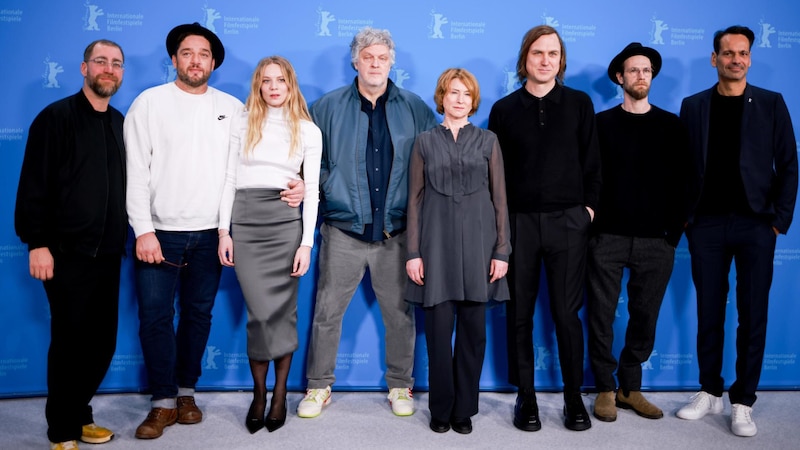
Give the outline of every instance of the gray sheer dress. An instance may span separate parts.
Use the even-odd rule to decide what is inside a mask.
[[[469,124],[459,130],[457,142],[449,129],[439,126],[418,136],[413,149],[409,169],[409,193],[407,235],[408,259],[421,257],[424,265],[424,286],[419,286],[408,279],[406,297],[408,301],[428,307],[452,300],[464,300],[480,302],[509,300],[509,291],[505,277],[489,284],[491,259],[508,261],[511,250],[509,225],[502,155],[495,133]]]

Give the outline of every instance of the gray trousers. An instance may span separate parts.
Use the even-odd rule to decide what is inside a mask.
[[[388,388],[410,388],[414,386],[413,370],[416,333],[413,306],[404,300],[405,287],[407,276],[405,271],[406,251],[406,234],[402,233],[395,237],[379,242],[364,242],[349,236],[340,230],[327,224],[322,224],[320,231],[322,239],[319,258],[319,276],[307,365],[308,389],[321,389],[333,384],[335,380],[334,373],[344,314],[368,267],[374,291],[380,308],[385,330],[386,380]]]
[[[589,331],[588,349],[597,389],[601,392],[614,390],[617,385],[613,378],[616,369],[620,389],[627,391],[641,391],[642,373],[641,364],[648,360],[653,350],[658,316],[663,299],[673,268],[675,249],[662,238],[646,238],[601,234],[592,238],[589,243],[587,274],[587,284]],[[628,299],[627,310],[629,314],[623,348],[618,363],[612,352],[614,335],[613,326],[620,295],[623,270],[626,266],[630,270],[627,286]]]

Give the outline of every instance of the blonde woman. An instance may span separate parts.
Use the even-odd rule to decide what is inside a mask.
[[[252,434],[265,426],[271,432],[281,427],[286,419],[286,384],[293,353],[298,346],[297,327],[297,292],[299,279],[309,268],[319,197],[318,183],[322,145],[320,130],[311,121],[305,100],[299,88],[294,69],[286,59],[279,56],[272,56],[260,60],[253,74],[250,93],[242,116],[238,118],[231,136],[225,189],[220,208],[220,239],[218,252],[221,264],[234,268],[244,296],[248,312],[247,333],[247,351],[254,385],[253,398],[245,423]],[[290,207],[280,192],[302,174],[306,185],[302,210]],[[275,384],[269,412],[264,419],[267,393],[266,380],[270,360],[275,364]]]

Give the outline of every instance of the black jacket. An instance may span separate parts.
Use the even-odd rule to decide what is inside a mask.
[[[798,183],[797,145],[788,110],[781,94],[747,84],[744,94],[745,98],[741,128],[740,171],[748,204],[754,213],[772,217],[771,224],[782,233],[786,233],[793,219]],[[681,106],[680,117],[688,128],[693,165],[690,175],[690,223],[693,219],[695,208],[702,192],[707,152],[711,97],[716,86],[684,99]]]
[[[110,173],[106,151],[105,124],[100,113],[95,111],[82,91],[76,94],[50,104],[37,115],[30,127],[16,198],[15,229],[22,242],[28,244],[29,250],[42,247],[96,256],[104,239],[107,210],[109,204],[109,178],[123,184],[116,191],[123,196],[110,203],[123,206],[108,213],[114,214],[112,223],[127,223],[124,206],[125,198],[125,153],[123,139],[123,115],[109,105],[108,113],[119,154],[119,168],[112,168]],[[106,238],[105,247],[124,251],[127,230],[127,225]]]

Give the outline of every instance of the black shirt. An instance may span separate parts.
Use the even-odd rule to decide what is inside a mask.
[[[722,96],[714,89],[711,99],[709,126],[709,137],[702,191],[696,213],[698,215],[719,215],[734,214],[753,215],[752,211],[748,204],[740,171],[741,126],[744,103],[744,96]]]
[[[488,128],[498,136],[504,160],[509,213],[548,212],[562,210],[577,206],[588,206],[596,210],[601,186],[600,159],[593,105],[588,94],[557,84],[544,98],[536,98],[523,87],[496,102],[493,106],[489,118]]]
[[[643,114],[628,113],[619,105],[597,114],[597,124],[602,163],[602,177],[603,181],[599,205],[593,225],[593,232],[648,238],[664,237],[673,245],[677,245],[686,219],[687,170],[691,163],[688,154],[688,137],[684,126],[676,115],[651,105],[651,110]]]
[[[122,167],[125,164],[118,149],[122,145],[117,143],[111,125],[111,114],[107,112],[97,112],[98,117],[102,120],[105,139],[105,149],[98,149],[106,152],[107,172],[108,194],[105,216],[106,216],[102,240],[99,249],[99,253],[106,254],[118,253],[120,239],[124,242],[127,234],[127,227],[125,203],[125,180]]]

